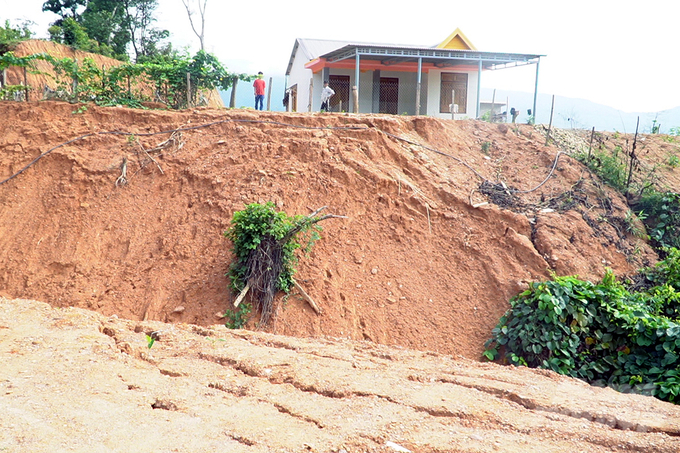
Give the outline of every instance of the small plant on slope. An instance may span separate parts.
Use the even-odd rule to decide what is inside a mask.
[[[307,216],[288,216],[283,212],[277,212],[272,202],[264,204],[254,203],[246,206],[245,210],[234,213],[231,227],[223,234],[233,242],[236,259],[232,265],[229,274],[232,289],[239,293],[237,304],[249,291],[253,292],[256,308],[261,312],[260,325],[265,326],[271,315],[274,296],[280,290],[287,293],[295,284],[293,277],[297,263],[296,250],[302,248],[308,252],[315,241],[319,239],[321,228],[317,223],[328,218],[337,217],[332,215],[316,216],[323,208]],[[244,314],[229,318],[233,324],[242,327]]]
[[[672,402],[680,401],[680,251],[670,248],[667,258],[652,268],[641,271],[648,288],[642,291],[628,290],[609,270],[600,283],[596,284],[573,277],[553,277],[552,281],[532,283],[529,289],[511,300],[511,307],[500,320],[486,344],[485,357],[490,360],[500,359],[511,364],[543,368],[584,380],[595,385],[607,385],[621,391],[646,394]]]

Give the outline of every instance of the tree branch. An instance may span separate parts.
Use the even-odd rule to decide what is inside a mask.
[[[237,298],[234,302],[234,307],[237,308],[242,301],[244,299],[250,288],[250,284],[249,280],[246,284],[246,285]]]
[[[294,286],[296,287],[303,297],[310,305],[319,316],[322,312],[322,311],[314,301],[299,284],[297,281],[293,280]]]

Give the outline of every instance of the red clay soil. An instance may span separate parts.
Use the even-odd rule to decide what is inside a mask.
[[[102,107],[53,102],[0,102],[0,181],[15,176],[0,185],[0,296],[41,300],[58,307],[76,306],[127,319],[214,325],[234,300],[225,275],[232,260],[232,245],[223,235],[234,213],[249,203],[273,202],[289,215],[306,214],[327,205],[325,212],[348,218],[324,220],[322,237],[308,255],[301,255],[296,279],[324,311],[318,316],[298,294],[277,298],[275,316],[265,331],[297,337],[337,337],[406,347],[479,359],[484,343],[513,296],[526,288],[527,282],[547,278],[551,272],[598,280],[609,266],[620,276],[657,259],[655,253],[625,229],[626,201],[599,183],[572,157],[559,151],[532,126],[375,115],[282,113],[210,109],[175,112]],[[257,329],[256,313],[247,327]]]

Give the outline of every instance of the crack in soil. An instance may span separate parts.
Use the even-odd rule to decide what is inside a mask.
[[[577,419],[583,419],[604,425],[614,429],[641,432],[649,432],[662,433],[671,436],[680,436],[680,430],[676,432],[665,430],[658,430],[646,425],[619,419],[613,415],[599,414],[595,412],[587,410],[583,411],[575,411],[568,408],[544,406],[536,403],[535,401],[525,398],[514,392],[507,390],[499,389],[478,384],[468,384],[455,379],[440,378],[436,382],[447,383],[477,390],[505,400],[511,401],[529,410],[560,414]]]
[[[273,403],[263,400],[258,400],[264,403],[272,404],[280,412],[289,415],[293,417],[315,425],[320,429],[324,429],[325,425],[317,420],[310,417],[299,414],[284,406],[278,403]]]

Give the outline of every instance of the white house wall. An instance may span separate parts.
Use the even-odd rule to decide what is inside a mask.
[[[308,112],[309,96],[309,80],[312,78],[313,74],[311,70],[304,67],[307,61],[301,61],[304,59],[299,52],[295,57],[293,62],[288,80],[288,89],[297,83],[297,112]]]
[[[297,54],[292,65],[288,81],[289,88],[297,83],[297,112],[308,112],[310,88],[309,87],[310,79],[313,79],[312,106],[312,111],[320,111],[320,96],[323,85],[322,72],[313,74],[311,70],[303,67],[308,62],[303,60],[302,54]],[[453,67],[445,70],[432,69],[422,75],[421,107],[420,114],[441,118],[451,118],[450,113],[440,113],[439,109],[441,72],[459,72],[463,73],[467,71],[457,71]],[[398,78],[400,84],[398,106],[398,113],[415,114],[415,87],[417,83],[417,74],[410,72],[381,71],[379,76]],[[359,83],[360,97],[359,105],[361,113],[372,113],[373,107],[373,71],[361,71]],[[455,119],[472,118],[476,117],[477,99],[478,71],[468,72],[468,89],[466,113],[456,115]],[[351,69],[330,69],[330,75],[345,75],[350,77],[350,87],[355,85],[355,71]],[[350,105],[347,111],[353,111],[353,98],[350,90]]]
[[[415,114],[415,108],[417,77],[417,73],[410,73],[391,71],[381,71],[379,76],[395,78],[399,79],[399,84],[398,113],[406,112],[411,115]],[[361,113],[379,113],[373,111],[373,90],[380,87],[373,87],[373,77],[374,71],[360,71],[359,86],[359,105]],[[313,110],[318,110],[320,107],[320,94],[323,81],[321,73],[316,73],[314,77]],[[341,75],[350,77],[350,87],[355,86],[355,71],[350,69],[330,69],[330,75]],[[427,93],[424,88],[427,82],[427,74],[423,74],[422,83],[423,89],[421,93],[421,104],[424,106],[427,98]],[[349,111],[353,110],[353,102],[351,92],[350,93],[350,102]]]
[[[399,114],[406,112],[408,115],[415,115],[416,88],[417,80],[417,74],[414,72],[404,72],[388,71],[380,70],[380,77],[392,78],[396,78],[399,80],[398,103],[397,109]],[[372,70],[371,73],[371,89],[372,85]],[[374,88],[379,90],[379,86]]]

